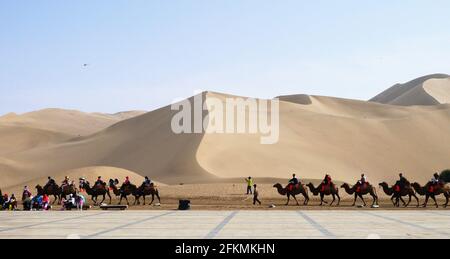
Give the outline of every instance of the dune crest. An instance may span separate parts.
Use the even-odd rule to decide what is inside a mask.
[[[443,74],[435,74],[416,79],[404,84],[397,84],[371,99],[370,101],[386,104],[406,106],[421,105],[436,105],[446,103],[450,103],[449,99],[450,93],[450,88],[448,85],[449,75]]]

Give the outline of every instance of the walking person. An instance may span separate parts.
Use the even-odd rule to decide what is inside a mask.
[[[249,177],[245,179],[247,183],[247,192],[246,194],[248,195],[253,194],[252,191],[253,184],[253,180],[252,177]]]
[[[256,205],[256,203],[260,203],[258,204],[261,205],[261,201],[258,199],[259,193],[257,189],[257,185],[255,184],[254,183],[253,200],[253,205]]]

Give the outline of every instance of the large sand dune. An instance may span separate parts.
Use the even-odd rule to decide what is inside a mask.
[[[65,135],[46,135],[48,131],[27,133],[18,131],[11,141],[19,143],[16,150],[0,154],[1,186],[18,186],[34,179],[44,179],[49,175],[59,176],[72,169],[105,166],[127,169],[141,176],[148,175],[154,180],[169,184],[190,183],[229,182],[231,178],[239,178],[249,176],[265,178],[288,178],[294,171],[302,178],[319,179],[328,172],[337,180],[355,182],[362,171],[367,174],[372,182],[396,180],[398,172],[403,172],[413,180],[426,182],[435,171],[449,168],[450,140],[450,104],[423,106],[396,106],[377,103],[327,97],[300,95],[280,96],[280,138],[278,144],[261,146],[259,134],[174,134],[171,129],[171,120],[175,112],[168,106],[139,116],[124,120],[90,135],[64,139]],[[447,94],[447,83],[442,81],[436,82],[422,79],[426,90],[443,97]],[[47,145],[36,145],[20,141],[28,137],[34,140],[35,136],[45,135]],[[201,95],[205,98],[216,98],[223,100],[231,95],[207,92]],[[16,115],[10,115],[3,120],[13,120]],[[66,131],[75,132],[70,127]]]
[[[446,103],[450,103],[450,76],[445,74],[435,74],[416,79],[404,84],[397,84],[378,95],[370,100],[371,101],[386,104],[409,106],[416,105],[434,105]]]
[[[137,111],[123,112],[115,114],[93,113],[86,113],[74,110],[54,109],[45,109],[40,111],[31,112],[20,115],[12,113],[0,117],[0,125],[11,126],[15,126],[39,129],[62,133],[75,136],[83,136],[95,133],[112,125],[122,120],[128,119],[146,113],[142,111]]]

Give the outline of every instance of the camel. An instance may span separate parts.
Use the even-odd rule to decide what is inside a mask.
[[[118,190],[117,185],[120,183],[117,179],[113,181],[112,179],[108,182],[110,182],[110,186],[116,196],[120,196],[119,205],[121,205],[122,199],[126,198],[125,199],[127,203],[127,205],[129,205],[128,196],[131,195],[135,197],[135,200],[134,205],[136,205],[138,201],[139,194],[137,186],[133,184],[123,185]]]
[[[395,207],[400,207],[400,200],[402,201],[405,207],[408,207],[411,202],[413,196],[417,201],[417,207],[419,207],[419,200],[415,193],[413,189],[409,187],[405,188],[398,193],[395,192],[393,187],[389,187],[389,185],[385,182],[379,184],[379,186],[383,188],[383,190],[388,196],[392,196],[391,200]],[[409,196],[409,200],[407,204],[403,199],[404,196]],[[394,199],[396,199],[395,201],[394,203]]]
[[[143,205],[146,205],[146,196],[151,195],[152,195],[152,199],[149,205],[152,205],[154,201],[154,199],[155,195],[158,199],[159,203],[161,203],[159,192],[155,184],[154,183],[150,183],[150,185],[142,185],[142,186],[138,188],[137,193],[138,194],[136,197],[138,206],[140,203],[140,198],[142,195],[144,202],[143,200]]]
[[[272,187],[277,188],[279,194],[284,196],[285,194],[287,197],[287,201],[286,206],[288,206],[290,201],[290,196],[292,196],[296,202],[298,207],[299,205],[299,203],[297,199],[296,200],[296,195],[298,195],[302,194],[305,198],[303,205],[307,205],[309,201],[309,198],[308,189],[304,188],[306,187],[300,183],[297,188],[293,188],[293,191],[289,190],[288,186],[284,188],[283,188],[281,184],[277,183]]]
[[[105,185],[107,184],[99,185],[101,184],[96,185],[91,188],[90,183],[86,181],[82,180],[80,180],[80,189],[82,189],[86,190],[86,193],[91,196],[92,201],[93,201],[95,206],[99,204],[97,203],[98,199],[98,196],[102,196],[103,198],[101,202],[99,203],[101,204],[105,201],[106,197],[107,196],[108,196],[110,200],[109,204],[113,203],[112,202],[110,193],[109,188]]]
[[[341,205],[340,204],[341,199],[339,195],[339,190],[334,184],[326,186],[325,187],[323,183],[321,183],[316,189],[312,183],[310,183],[307,185],[314,196],[318,196],[320,194],[321,199],[321,203],[320,206],[324,205],[322,204],[328,202],[324,201],[324,196],[330,196],[330,194],[333,198],[333,200],[330,204],[330,206],[332,206],[336,199],[337,196],[338,200],[337,206]],[[324,189],[324,191],[321,190]]]
[[[61,200],[61,190],[58,185],[54,184],[56,185],[47,185],[44,189],[42,186],[38,185],[35,187],[37,191],[38,196],[41,196],[45,194],[49,196],[51,196],[53,195],[55,199],[54,200],[52,204],[55,204],[57,200],[59,203]]]
[[[377,205],[378,205],[378,196],[375,187],[369,184],[366,184],[365,188],[361,187],[360,186],[360,190],[356,184],[352,187],[349,186],[349,184],[345,183],[340,188],[344,188],[346,192],[350,195],[354,195],[354,202],[352,206],[355,206],[358,196],[363,202],[364,206],[366,206],[366,203],[363,197],[364,195],[368,195],[368,194],[372,196],[373,200],[372,206]]]
[[[425,186],[423,187],[418,183],[416,182],[412,184],[412,186],[417,193],[422,196],[426,196],[425,201],[423,205],[424,208],[426,208],[430,197],[434,200],[436,208],[440,208],[436,200],[436,196],[442,195],[443,194],[446,198],[446,203],[443,205],[445,209],[448,205],[450,197],[450,184],[440,185],[439,185],[435,188],[429,188],[431,187],[429,183]]]
[[[62,197],[65,197],[71,194],[74,195],[77,193],[77,189],[75,185],[67,185],[63,187],[61,187],[61,193]]]

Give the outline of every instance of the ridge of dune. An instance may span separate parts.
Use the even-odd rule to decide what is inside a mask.
[[[93,113],[88,113],[72,110],[50,108],[13,116],[9,115],[0,117],[0,125],[27,127],[63,133],[75,136],[92,134],[108,127],[122,120],[131,118],[142,114],[144,112],[136,111],[126,112],[110,115],[111,114]]]
[[[436,105],[446,103],[448,103],[450,93],[450,89],[447,85],[447,81],[450,77],[449,75],[443,74],[434,74],[418,78],[404,84],[397,84],[381,93],[370,100],[372,102],[376,102],[386,104],[405,106],[422,105]]]

